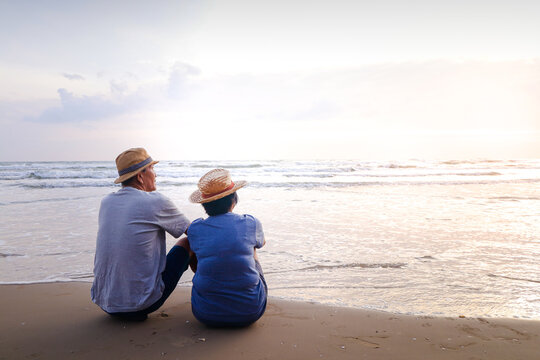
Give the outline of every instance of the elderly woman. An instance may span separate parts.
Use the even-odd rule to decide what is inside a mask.
[[[238,201],[236,191],[246,185],[245,181],[233,182],[228,171],[224,169],[214,169],[203,176],[198,183],[198,189],[190,197],[190,202],[202,204],[209,218],[194,220],[188,230],[188,237],[191,249],[196,254],[197,262],[193,283],[191,303],[194,316],[203,323],[210,326],[246,326],[258,320],[263,314],[266,308],[267,296],[267,288],[262,269],[256,255],[256,248],[261,248],[265,243],[261,223],[253,216],[236,214],[232,212]]]

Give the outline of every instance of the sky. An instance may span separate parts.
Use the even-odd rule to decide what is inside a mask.
[[[531,0],[451,1],[430,0],[328,1],[280,0],[164,1],[0,0],[0,153],[0,161],[112,160],[129,147],[145,147],[154,158],[182,160],[212,159],[455,159],[472,158],[499,159],[540,158],[540,2]]]

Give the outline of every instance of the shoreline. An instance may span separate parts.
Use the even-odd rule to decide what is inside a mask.
[[[150,315],[147,321],[140,323],[128,323],[111,318],[90,301],[90,282],[58,282],[15,285],[0,285],[0,305],[2,316],[0,346],[0,359],[36,358],[41,359],[75,358],[80,359],[128,359],[179,359],[189,357],[211,359],[312,359],[316,358],[345,359],[475,359],[533,359],[537,357],[540,340],[540,321],[525,319],[440,317],[392,314],[383,311],[336,307],[305,302],[283,300],[270,297],[265,315],[252,326],[241,329],[214,329],[205,327],[194,318],[191,312],[189,287],[178,287],[160,310]]]
[[[524,317],[515,316],[509,317],[504,317],[486,314],[478,315],[471,314],[463,315],[461,313],[458,315],[434,313],[427,313],[401,312],[375,308],[341,304],[331,304],[319,301],[306,299],[292,298],[270,295],[269,296],[269,301],[279,301],[306,304],[344,309],[373,312],[378,312],[389,315],[420,317],[446,318],[453,317],[478,318],[495,319],[521,320],[532,321],[536,321],[540,322],[540,313],[538,318]],[[87,281],[79,279],[73,280],[63,280],[60,279],[56,280],[21,281],[13,282],[0,282],[0,287],[6,286],[31,285],[62,284],[80,283],[85,284],[92,284],[92,281]],[[182,279],[181,279],[175,291],[183,291],[186,289],[191,290],[191,281],[182,283]]]

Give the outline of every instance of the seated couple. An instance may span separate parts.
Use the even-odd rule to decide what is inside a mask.
[[[256,255],[256,248],[261,248],[265,243],[261,223],[251,215],[239,215],[232,212],[238,200],[236,191],[246,185],[245,181],[233,182],[227,170],[217,169],[210,171],[200,179],[197,190],[190,197],[190,201],[202,204],[209,217],[205,219],[198,219],[191,223],[168,198],[156,191],[154,166],[156,162],[141,148],[134,148],[124,152],[117,157],[116,162],[119,176],[114,183],[122,183],[121,189],[106,196],[101,202],[94,265],[94,280],[91,292],[92,301],[112,316],[128,320],[142,321],[146,319],[148,314],[160,308],[175,288],[180,278],[190,264],[194,272],[191,301],[193,314],[199,321],[210,326],[247,326],[260,318],[266,309],[267,289],[262,269]],[[177,238],[186,233],[166,254],[165,231]]]

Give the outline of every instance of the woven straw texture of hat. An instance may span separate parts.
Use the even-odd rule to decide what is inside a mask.
[[[214,169],[202,176],[198,183],[198,190],[193,193],[190,197],[190,201],[196,203],[205,203],[217,200],[226,196],[245,186],[248,182],[241,180],[233,183],[229,171],[222,169]]]

